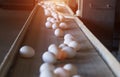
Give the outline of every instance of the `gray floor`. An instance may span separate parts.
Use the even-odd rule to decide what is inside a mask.
[[[25,11],[19,10],[12,10],[4,9],[0,8],[0,65],[1,63],[2,62],[4,58],[6,53],[7,53],[11,46],[17,36],[19,32],[26,20],[30,12],[31,11],[27,11],[23,10]]]

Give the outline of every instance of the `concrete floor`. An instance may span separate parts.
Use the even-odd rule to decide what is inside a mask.
[[[4,9],[0,8],[0,65],[3,60],[6,54],[10,48],[11,46],[18,34],[26,20],[30,12],[30,9],[29,11],[25,10],[24,11],[20,10],[12,10]]]

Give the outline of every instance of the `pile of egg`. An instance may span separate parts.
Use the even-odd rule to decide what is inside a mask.
[[[66,64],[62,67],[59,67],[55,68],[55,66],[53,64],[57,62],[58,59],[59,61],[62,60],[69,58],[71,58],[75,57],[75,56],[77,52],[78,49],[79,51],[80,45],[77,41],[75,41],[76,39],[70,34],[66,34],[64,37],[64,42],[58,46],[54,44],[50,44],[48,47],[48,50],[47,51],[43,53],[42,58],[42,60],[45,62],[41,65],[40,70],[40,77],[81,77],[81,76],[77,74],[77,68],[72,64]],[[66,43],[67,38],[69,41],[69,42],[67,41]]]
[[[80,48],[80,45],[76,40],[71,34],[65,34],[64,36],[64,31],[62,30],[65,30],[69,28],[69,27],[65,21],[66,18],[61,14],[59,14],[56,10],[57,5],[56,5],[53,3],[46,3],[42,6],[44,9],[45,16],[47,16],[47,20],[45,24],[45,27],[49,29],[53,29],[54,31],[54,35],[58,37],[63,37],[64,39],[63,43],[58,46],[54,44],[50,44],[48,47],[47,51],[43,53],[42,58],[42,60],[45,62],[41,65],[40,70],[40,77],[79,77],[81,76],[77,74],[77,68],[72,64],[66,64],[62,67],[60,67],[54,68],[56,67],[52,64],[54,64],[58,61],[57,60],[61,61],[60,60],[68,59],[69,57],[69,59],[75,57],[77,52]]]
[[[76,39],[70,34],[66,34],[64,37],[64,42],[58,46],[54,44],[49,45],[48,50],[47,51],[43,53],[42,58],[43,61],[47,63],[54,63],[58,60],[63,60],[68,58],[72,58],[75,57],[75,56],[77,52],[80,48],[80,44],[76,41],[75,42]]]
[[[45,24],[46,28],[53,29],[54,31],[55,36],[59,37],[63,37],[64,39],[63,43],[62,43],[58,46],[54,44],[50,44],[48,47],[47,51],[43,53],[42,58],[42,59],[44,62],[40,67],[39,72],[40,70],[40,74],[39,77],[81,77],[78,73],[77,68],[72,64],[65,64],[64,66],[60,67],[55,67],[53,64],[57,62],[57,60],[61,60],[68,59],[75,57],[77,52],[80,48],[80,44],[76,41],[75,37],[74,37],[70,34],[65,34],[64,36],[64,31],[62,30],[68,29],[68,25],[63,21],[65,21],[65,17],[63,15],[59,14],[55,11],[56,9],[56,5],[53,3],[49,3],[49,2],[47,3],[43,3],[40,5],[44,8],[45,16],[49,16],[47,18],[47,20]],[[32,47],[28,46],[24,45],[26,46],[22,46],[19,51],[20,55],[25,58],[30,58],[34,56],[35,55],[35,51]]]
[[[40,76],[38,77],[80,77],[82,76],[78,75],[78,72],[76,67],[72,64],[66,64],[62,67],[55,67],[53,64],[49,63],[44,63],[40,66],[39,70],[40,72]]]
[[[68,26],[65,21],[66,18],[61,14],[56,11],[56,7],[59,6],[54,3],[48,3],[50,2],[46,3],[43,3],[45,4],[41,6],[44,8],[44,13],[46,17],[47,15],[47,20],[45,24],[45,27],[49,29],[53,29],[54,31],[54,35],[58,37],[63,37],[64,35],[64,31],[62,30],[68,29]]]

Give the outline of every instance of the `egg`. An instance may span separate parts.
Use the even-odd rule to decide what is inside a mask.
[[[70,73],[61,67],[57,67],[54,71],[55,74],[59,77],[70,77]]]
[[[59,48],[62,48],[68,45],[64,43],[63,43],[59,45]]]
[[[59,37],[63,37],[64,35],[64,34],[63,30],[62,30],[58,28],[57,28],[54,33],[55,35],[55,36]]]
[[[52,18],[51,17],[50,22],[55,23],[58,21],[54,18]]]
[[[64,39],[65,41],[65,39],[69,39],[74,40],[75,38],[70,34],[65,34]]]
[[[50,52],[44,52],[42,56],[42,60],[47,63],[54,63],[58,60],[56,60],[56,56],[54,54]]]
[[[77,73],[77,68],[72,64],[66,64],[62,67],[66,70],[69,71],[71,76],[78,74]]]
[[[52,16],[56,19],[58,19],[58,14],[54,12],[52,12]]]
[[[82,77],[79,75],[74,75],[71,77]]]
[[[68,25],[64,22],[61,22],[59,25],[60,28],[63,29],[68,29]]]
[[[51,16],[50,11],[46,9],[44,9],[45,16]]]
[[[80,16],[81,15],[81,11],[79,10],[77,10],[76,13],[77,16]]]
[[[62,10],[64,9],[60,6],[56,6],[56,9],[58,10]]]
[[[52,23],[48,21],[45,23],[46,28],[52,28]]]
[[[42,6],[45,10],[47,7],[48,6],[42,5]]]
[[[47,17],[47,21],[49,21],[49,23],[52,17]]]
[[[58,16],[60,21],[64,21],[65,19],[65,17],[63,15],[59,14]]]
[[[35,51],[32,47],[28,46],[22,46],[19,51],[19,52],[22,57],[29,58],[34,56],[35,55]]]
[[[50,46],[49,44],[48,51],[52,53],[56,56],[59,52],[59,48],[56,46],[58,45],[52,44]]]
[[[58,23],[53,23],[52,25],[52,29],[57,29],[58,27]]]
[[[58,55],[56,56],[58,60],[62,60],[66,59],[68,55],[67,54],[65,51],[59,51]]]
[[[68,56],[66,57],[70,58],[73,58],[76,54],[76,52],[73,48],[69,47],[64,47],[60,50],[66,52]]]
[[[46,70],[46,71],[41,72],[39,77],[58,77],[52,72],[54,71],[50,71]]]
[[[70,47],[74,48],[76,51],[80,49],[80,44],[76,41],[72,41],[67,45]]]
[[[70,42],[74,40],[71,39],[65,39],[64,42],[64,44],[69,45]]]
[[[55,67],[53,64],[47,63],[43,63],[40,67],[39,71],[42,72],[46,70],[51,71],[52,71],[56,68]]]

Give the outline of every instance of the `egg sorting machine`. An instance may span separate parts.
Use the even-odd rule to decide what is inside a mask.
[[[10,49],[0,66],[0,77],[39,77],[39,69],[40,65],[44,62],[40,59],[45,50],[46,51],[48,46],[53,43],[58,45],[63,42],[63,38],[59,38],[54,36],[53,34],[53,30],[49,29],[46,29],[44,25],[45,25],[46,19],[47,18],[44,14],[44,11],[42,7],[37,4],[36,4],[34,8],[28,18],[20,32]],[[76,65],[79,71],[78,72],[81,76],[86,77],[120,77],[120,65],[119,63],[113,56],[104,46],[89,30],[79,18],[78,20],[78,17],[72,15],[74,14],[72,11],[66,4],[62,3],[63,6],[61,6],[62,10],[58,11],[60,12],[67,15],[72,16],[72,19],[68,19],[67,21],[64,21],[71,27],[67,30],[65,30],[65,33],[69,33],[75,36],[80,43],[81,47],[81,48],[77,53],[77,54],[74,58],[70,59],[67,59],[62,61],[58,61],[55,65],[62,65],[66,63],[72,63]],[[35,55],[33,58],[27,59],[23,58],[18,54],[20,46],[22,46],[23,45],[28,45],[34,48],[35,50]]]

